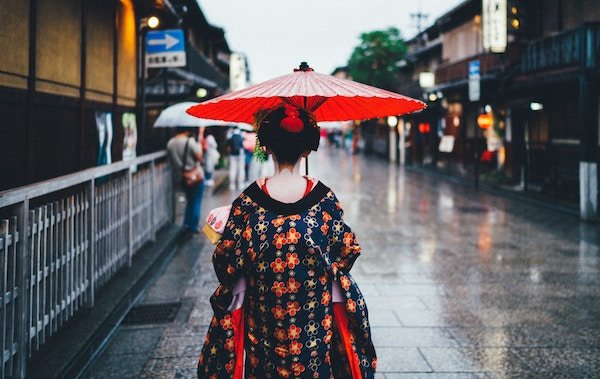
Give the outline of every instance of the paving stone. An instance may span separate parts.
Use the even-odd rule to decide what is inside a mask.
[[[415,296],[430,296],[443,295],[444,291],[438,285],[416,284],[405,284],[393,283],[387,284],[380,284],[376,285],[380,295],[389,297],[392,296],[408,296],[406,295]]]
[[[369,313],[369,321],[371,326],[374,327],[397,326],[400,326],[401,324],[393,310],[371,310]]]
[[[511,375],[518,376],[531,372],[529,367],[507,348],[460,348],[450,347],[446,348],[430,347],[420,347],[419,349],[435,372],[503,372]]]
[[[386,373],[385,375],[386,379],[477,379],[488,378],[488,375],[485,373],[476,373],[470,372],[466,373],[446,372],[434,372],[430,373]]]
[[[90,371],[88,378],[93,379],[131,379],[139,377],[147,360],[147,354],[140,353],[142,354],[117,354],[113,355],[107,354],[103,354],[99,360]]]
[[[381,309],[390,310],[400,311],[405,310],[426,310],[426,306],[419,298],[412,296],[400,296],[389,298],[391,297],[375,296],[369,296],[368,299],[367,306],[370,311],[381,310]]]
[[[418,350],[417,348],[399,348],[379,347],[377,351],[378,360],[377,365],[377,371],[382,373],[395,372],[429,372],[433,371],[429,364],[425,360]]]
[[[452,346],[458,346],[459,344],[452,334],[444,328],[432,328],[424,327],[420,328],[404,327],[378,327],[372,326],[371,330],[373,335],[373,340],[376,347],[412,347],[429,346],[433,347]]]
[[[113,338],[109,347],[106,351],[108,355],[127,354],[136,354],[153,351],[154,348],[163,332],[163,328],[155,325],[149,326],[146,325],[142,326],[127,326],[119,328],[117,335]]]

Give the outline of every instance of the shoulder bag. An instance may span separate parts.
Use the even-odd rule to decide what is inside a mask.
[[[196,164],[192,169],[186,169],[187,157],[188,150],[189,144],[191,138],[188,138],[184,150],[182,164],[182,180],[184,185],[188,187],[193,187],[199,183],[204,179],[204,174],[203,170],[201,166]]]

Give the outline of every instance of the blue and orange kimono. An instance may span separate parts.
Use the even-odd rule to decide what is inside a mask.
[[[356,283],[349,272],[361,249],[353,232],[344,222],[340,204],[331,190],[320,182],[303,198],[292,204],[282,203],[270,197],[255,183],[250,186],[233,202],[226,226],[213,255],[214,268],[220,283],[210,300],[214,313],[199,359],[198,378],[336,378],[365,379],[374,377],[376,366],[376,354],[372,343],[366,303]],[[246,285],[241,307],[233,310],[234,288],[243,279]],[[337,302],[333,303],[334,286],[336,290]]]

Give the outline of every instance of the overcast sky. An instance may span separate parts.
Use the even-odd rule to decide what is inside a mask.
[[[435,19],[463,1],[461,0],[298,0],[294,1],[282,0],[198,0],[202,10],[210,23],[224,28],[229,45],[233,51],[245,53],[248,58],[252,82],[257,83],[271,78],[289,73],[302,61],[306,61],[317,71],[324,73],[331,73],[335,67],[345,65],[354,47],[358,44],[360,33],[394,26],[400,29],[403,36],[407,39],[415,35],[416,30],[410,16],[411,13],[421,12],[430,15],[423,23],[423,29],[432,24]]]

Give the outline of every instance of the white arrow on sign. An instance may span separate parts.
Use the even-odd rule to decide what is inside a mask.
[[[173,37],[168,34],[165,34],[165,38],[163,39],[152,39],[148,40],[148,44],[151,45],[166,45],[167,50],[179,43],[178,39]]]

